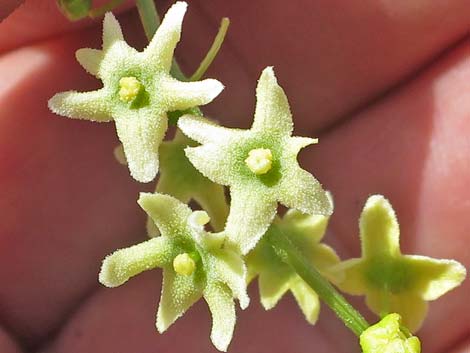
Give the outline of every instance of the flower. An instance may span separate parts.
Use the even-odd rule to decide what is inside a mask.
[[[399,314],[393,313],[384,317],[381,321],[365,330],[360,337],[360,344],[364,353],[421,353],[421,344],[418,337],[410,335],[407,329],[401,326],[401,318]]]
[[[139,52],[125,42],[119,23],[111,13],[106,14],[103,25],[103,50],[85,48],[77,50],[76,57],[80,64],[91,74],[102,80],[104,86],[96,91],[84,92],[69,91],[57,94],[49,100],[49,106],[52,111],[63,116],[100,122],[108,122],[114,120],[118,136],[123,144],[131,175],[140,182],[150,182],[158,172],[158,148],[164,137],[168,123],[167,113],[176,110],[184,110],[211,102],[223,90],[223,85],[218,81],[211,79],[195,82],[181,82],[170,75],[174,49],[180,38],[182,22],[187,6],[186,2],[177,2],[169,10],[150,43],[143,52]]]
[[[256,90],[257,102],[253,124],[250,130],[231,129],[218,126],[204,118],[186,115],[179,119],[178,126],[190,138],[202,144],[202,146],[185,148],[185,152],[189,160],[201,173],[214,182],[230,187],[231,205],[226,225],[226,233],[234,243],[238,245],[243,255],[252,249],[267,230],[276,213],[278,202],[305,213],[327,215],[332,214],[332,205],[320,184],[311,174],[300,168],[296,157],[301,148],[316,143],[316,139],[301,137],[292,137],[293,123],[286,95],[278,84],[272,68],[268,67],[262,73]]]
[[[190,208],[171,196],[160,194],[141,193],[138,203],[154,221],[162,235],[130,247],[118,250],[104,259],[99,277],[100,282],[108,287],[115,287],[124,283],[130,278],[144,271],[159,267],[163,268],[163,281],[162,292],[157,315],[156,325],[159,332],[163,332],[193,304],[202,297],[206,300],[212,315],[213,322],[211,336],[212,341],[219,350],[225,351],[231,340],[236,320],[234,298],[238,299],[243,310],[248,306],[249,300],[246,290],[246,267],[238,252],[232,250],[223,233],[209,233],[204,230],[204,224],[210,220],[204,211],[192,212]]]
[[[344,271],[344,281],[337,283],[341,289],[351,294],[366,296],[366,302],[370,309],[379,315],[383,316],[392,312],[400,314],[406,326],[413,332],[420,327],[427,311],[428,306],[427,301],[434,300],[456,287],[463,281],[466,275],[466,269],[459,263],[452,260],[439,260],[428,257],[415,255],[401,255],[399,240],[399,225],[393,209],[389,202],[382,195],[375,195],[368,198],[360,218],[360,234],[362,249],[362,257],[345,261],[338,266],[338,270]]]
[[[258,275],[259,291],[262,305],[267,310],[273,308],[288,290],[292,292],[306,319],[309,323],[313,324],[317,321],[320,308],[320,303],[317,293],[300,278],[290,266],[283,262],[266,239],[262,238],[257,245],[247,256],[248,278],[252,279]],[[328,277],[339,275],[328,272],[332,267],[340,262],[339,258],[331,247],[320,243],[326,229],[329,218],[324,216],[303,214],[296,210],[290,210],[281,218],[276,218],[274,223],[293,243],[311,264],[324,275]]]
[[[160,158],[161,170],[156,189],[158,193],[168,194],[173,196],[182,202],[187,204],[191,200],[195,201],[209,214],[212,227],[217,231],[221,231],[224,227],[228,212],[228,208],[223,186],[214,183],[205,177],[198,171],[194,167],[188,160],[185,155],[184,150],[187,146],[194,146],[197,144],[185,136],[178,129],[173,140],[163,142],[160,148]],[[150,217],[147,223],[147,229],[150,236],[154,236],[158,234],[153,222]]]

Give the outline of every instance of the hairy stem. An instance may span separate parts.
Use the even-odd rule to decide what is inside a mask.
[[[335,313],[344,323],[350,329],[358,336],[366,329],[370,326],[363,316],[356,310],[347,301],[307,260],[303,255],[290,240],[279,228],[273,225],[267,235],[270,243],[284,262],[293,268],[293,269],[319,296]]]

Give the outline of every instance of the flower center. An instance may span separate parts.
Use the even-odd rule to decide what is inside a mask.
[[[270,149],[260,148],[249,151],[248,156],[245,160],[245,162],[248,167],[254,174],[259,175],[267,173],[272,167],[272,161],[273,157]]]
[[[139,80],[135,77],[122,77],[119,82],[119,88],[120,86],[119,95],[119,99],[124,102],[129,103],[134,101],[142,90],[143,86]]]
[[[196,264],[195,262],[188,253],[183,253],[176,256],[173,261],[173,267],[176,273],[182,275],[189,276],[193,274],[196,268]]]

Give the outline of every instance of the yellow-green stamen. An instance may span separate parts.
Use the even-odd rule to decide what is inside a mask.
[[[196,264],[189,254],[185,253],[183,253],[176,256],[173,261],[173,267],[176,273],[180,275],[182,275],[189,276],[193,274],[196,268]]]
[[[259,175],[267,173],[272,167],[272,161],[273,157],[270,149],[260,148],[249,151],[247,159],[245,161],[248,167],[254,174]]]
[[[203,228],[206,224],[210,222],[210,218],[206,211],[194,211],[189,218],[189,222],[193,227],[198,228]]]
[[[137,78],[133,77],[122,77],[119,82],[119,88],[120,86],[119,95],[119,99],[124,102],[128,103],[133,101],[138,95],[143,87],[143,86]]]

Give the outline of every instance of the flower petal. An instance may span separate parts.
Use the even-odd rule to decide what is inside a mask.
[[[167,238],[159,237],[130,247],[118,250],[104,259],[99,276],[99,281],[104,285],[108,287],[116,287],[124,283],[130,278],[144,271],[152,269],[158,266],[160,267],[168,265],[173,259],[175,250]]]
[[[415,287],[415,292],[422,297],[422,299],[430,301],[435,300],[449,291],[460,285],[466,277],[466,268],[458,262],[453,260],[438,260],[423,256],[413,255],[404,255],[404,260],[414,273],[413,289]]]
[[[268,131],[274,135],[279,136],[290,136],[292,132],[293,128],[292,116],[290,110],[287,98],[283,90],[278,84],[272,67],[266,67],[263,71],[258,82],[256,93],[257,100],[254,121],[252,126],[252,130],[259,131]]]
[[[211,283],[204,289],[204,297],[209,307],[212,317],[212,322],[211,339],[215,347],[219,350],[225,352],[232,339],[236,320],[235,307],[231,291],[224,283]]]
[[[163,270],[163,280],[162,293],[157,314],[156,325],[159,332],[162,333],[180,317],[196,302],[201,298],[203,291],[202,281],[195,275],[188,276],[176,274],[173,270],[168,268]]]
[[[359,223],[362,248],[362,253],[364,257],[390,255],[394,256],[400,254],[399,235],[399,225],[394,211],[388,200],[381,195],[374,195],[369,197],[361,214]]]
[[[255,247],[258,242],[268,229],[276,214],[277,210],[277,202],[273,200],[268,196],[256,192],[250,189],[232,187],[230,190],[231,200],[230,211],[226,225],[226,232],[228,236],[239,248],[242,254],[246,254]]]
[[[296,278],[292,280],[291,286],[291,290],[294,296],[306,319],[311,325],[315,324],[318,319],[319,314],[320,310],[320,301],[318,296],[316,292],[307,285],[300,277],[296,276]]]
[[[291,239],[303,249],[310,249],[318,244],[325,234],[329,219],[330,218],[320,215],[314,215],[303,213],[298,210],[293,209],[289,209],[281,220],[277,223],[281,228],[285,229],[286,234],[288,234]]]
[[[302,148],[318,143],[318,139],[314,138],[306,137],[293,136],[295,137],[290,137],[288,140],[288,146],[286,155],[296,159],[298,154]]]
[[[144,51],[144,55],[147,57],[146,61],[151,66],[155,66],[169,73],[171,67],[175,48],[180,39],[183,19],[187,9],[187,3],[179,1],[171,6],[149,44]]]
[[[117,41],[124,41],[124,39],[121,27],[119,23],[115,17],[111,12],[105,14],[103,25],[103,49],[106,50],[111,46]]]
[[[154,193],[156,194],[146,193],[140,193],[138,203],[154,221],[161,233],[165,236],[172,237],[176,234],[183,236],[187,231],[187,221],[192,212],[190,208],[175,198],[168,195]]]
[[[204,117],[201,117],[189,115],[184,115],[179,118],[178,122],[178,126],[186,136],[202,144],[213,142],[219,142],[227,145],[229,142],[234,141],[243,134],[244,130],[224,128],[220,126]]]
[[[81,92],[71,91],[59,93],[55,95],[49,100],[48,105],[50,110],[59,115],[78,119],[82,119],[99,122],[108,122],[113,120],[111,114],[111,108],[107,94],[104,89],[87,92]]]
[[[367,285],[365,281],[364,272],[364,263],[363,259],[359,258],[355,258],[341,262],[336,266],[330,270],[333,276],[332,277],[333,282],[343,291],[350,294],[355,295],[362,295],[368,293]],[[337,277],[335,273],[343,274]]]
[[[233,251],[225,249],[221,250],[217,250],[210,252],[213,257],[213,270],[216,271],[216,278],[227,285],[231,289],[234,298],[238,299],[240,302],[240,308],[245,309],[249,304],[249,298],[247,293],[246,282],[247,272],[245,264],[241,256]]]
[[[333,204],[320,184],[311,174],[292,163],[292,164],[285,168],[283,172],[282,184],[279,191],[278,201],[287,207],[296,209],[304,213],[328,216],[332,214],[333,210]]]
[[[172,195],[182,202],[187,203],[192,199],[196,201],[209,215],[211,224],[215,231],[221,231],[224,227],[228,211],[228,207],[223,186],[214,183],[204,176],[193,166],[185,155],[184,148],[195,143],[185,136],[178,130],[173,141],[163,142],[160,148],[160,159],[161,171],[156,190],[160,193]]]
[[[230,185],[232,178],[232,174],[231,172],[233,164],[229,153],[224,153],[224,148],[219,145],[210,143],[196,147],[186,147],[185,152],[186,156],[195,168],[202,174],[209,179],[221,185]]]
[[[80,64],[87,72],[96,77],[99,77],[99,69],[104,56],[103,51],[89,48],[82,48],[77,50],[75,55],[77,60]]]
[[[293,273],[289,268],[282,267],[277,264],[272,268],[265,266],[258,279],[260,300],[265,310],[269,310],[275,307],[279,301],[290,288],[290,283]]]
[[[333,269],[340,263],[340,259],[335,250],[331,247],[325,244],[317,244],[310,253],[306,255],[318,270],[326,277],[331,280],[335,279],[338,280],[342,280],[344,275],[341,271],[335,270]]]
[[[141,108],[115,118],[116,128],[119,138],[123,145],[130,172],[134,179],[141,182],[149,182],[153,180],[157,174],[159,165],[158,154],[158,149],[163,139],[167,129],[167,119],[165,114],[157,115],[152,111]]]
[[[422,324],[428,309],[428,303],[411,293],[406,293],[395,295],[387,292],[379,291],[370,291],[366,297],[366,303],[368,307],[378,315],[381,316],[391,313],[399,313],[403,319],[403,325],[408,328],[412,332],[416,332]]]
[[[185,110],[197,106],[204,105],[211,102],[216,97],[220,94],[224,87],[220,82],[214,79],[206,79],[202,81],[190,82],[184,82],[171,78],[169,78],[161,81],[161,89],[164,95],[164,99],[163,103],[168,111],[181,110]]]

